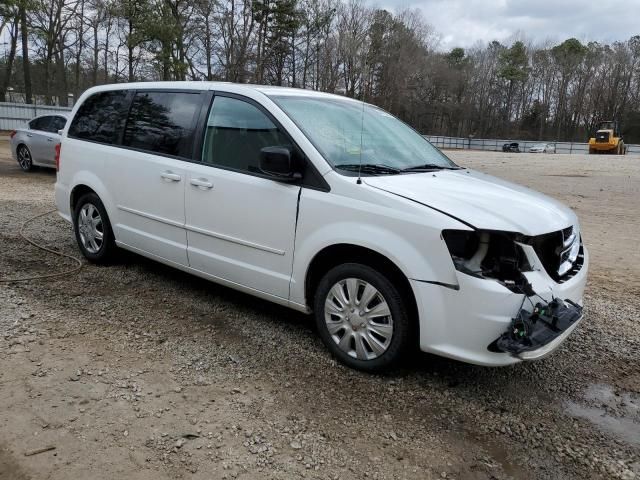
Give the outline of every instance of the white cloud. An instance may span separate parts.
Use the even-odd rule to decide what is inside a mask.
[[[495,40],[508,42],[516,37],[523,37],[535,42],[549,39],[557,43],[573,36],[583,41],[598,41],[602,43],[609,43],[618,40],[624,41],[635,35],[640,35],[640,24],[638,20],[640,12],[640,0],[586,2],[582,0],[374,0],[371,4],[391,10],[408,7],[421,9],[427,20],[442,37],[440,49],[448,50],[456,46],[471,47],[479,41],[485,43]]]

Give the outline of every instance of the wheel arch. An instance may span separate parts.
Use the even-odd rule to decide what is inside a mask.
[[[304,282],[304,288],[306,303],[309,308],[313,308],[316,288],[324,275],[335,266],[346,263],[359,263],[375,269],[387,277],[398,290],[406,302],[408,312],[414,326],[418,329],[419,323],[417,301],[408,277],[395,263],[386,256],[374,250],[363,246],[350,243],[340,243],[327,246],[315,254],[307,269]]]
[[[115,204],[109,190],[100,177],[91,171],[85,170],[80,170],[74,174],[69,183],[69,205],[72,213],[75,206],[75,202],[85,193],[92,192],[98,196],[111,220],[113,220]]]
[[[69,204],[71,217],[73,214],[76,203],[84,193],[95,193],[100,199],[103,204],[112,226],[116,218],[114,218],[115,210],[115,205],[109,191],[102,182],[101,179],[91,172],[81,171],[76,174],[70,184],[69,195]]]
[[[84,195],[88,193],[94,193],[99,196],[92,188],[84,184],[78,184],[71,190],[70,197],[70,208],[72,213],[73,213],[78,200]]]
[[[72,209],[72,221],[77,242],[83,256],[88,259],[91,263],[104,264],[108,264],[115,258],[117,247],[115,243],[115,233],[112,226],[104,199],[97,190],[84,183],[78,183],[71,190],[69,197],[70,208]],[[99,245],[95,242],[95,232],[97,228],[97,223],[90,222],[89,224],[85,223],[84,226],[93,228],[94,234],[94,241],[91,243],[91,235],[89,241],[93,250],[89,248],[86,240],[82,239],[80,220],[76,214],[86,203],[80,203],[83,197],[90,195],[88,200],[97,211],[102,224],[101,237],[99,237],[102,241]],[[89,213],[93,216],[93,210]]]

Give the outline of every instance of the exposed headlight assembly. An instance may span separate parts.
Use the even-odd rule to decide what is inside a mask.
[[[442,236],[449,250],[456,269],[463,273],[481,278],[495,279],[511,289],[521,293],[527,282],[521,273],[532,270],[521,247],[516,243],[517,234],[509,232],[481,230],[472,231],[466,230],[443,230]]]

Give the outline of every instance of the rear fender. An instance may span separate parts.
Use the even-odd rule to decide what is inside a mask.
[[[76,187],[84,185],[94,191],[98,196],[102,202],[106,210],[112,225],[117,224],[115,216],[117,211],[113,197],[109,194],[107,189],[100,178],[92,172],[85,170],[76,173],[71,179],[69,191],[69,203],[71,200],[71,194]]]

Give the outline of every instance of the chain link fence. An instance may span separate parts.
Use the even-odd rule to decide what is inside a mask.
[[[430,142],[439,148],[444,149],[463,149],[474,150],[497,151],[502,151],[504,144],[518,143],[520,152],[528,152],[529,148],[535,145],[544,144],[549,144],[555,147],[556,153],[563,154],[588,154],[588,144],[575,142],[548,142],[517,140],[495,139],[482,139],[458,137],[436,136],[424,135]],[[636,144],[627,145],[627,154],[640,154],[640,145]]]

